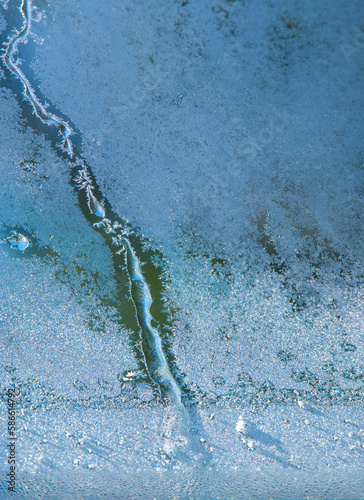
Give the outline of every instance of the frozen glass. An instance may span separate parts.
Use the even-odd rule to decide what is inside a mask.
[[[2,52],[0,71],[0,332],[2,481],[0,495],[10,495],[10,465],[9,388],[16,388],[15,494],[22,498],[89,498],[106,497],[151,499],[284,498],[364,498],[363,223],[363,104],[364,4],[358,0],[257,2],[245,0],[145,1],[45,0],[0,0],[0,33]]]

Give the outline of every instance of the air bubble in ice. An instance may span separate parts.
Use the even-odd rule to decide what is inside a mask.
[[[11,247],[17,250],[24,251],[29,245],[29,241],[27,237],[20,233],[14,232],[8,239],[7,237],[7,241]]]
[[[225,385],[225,381],[223,377],[219,376],[213,378],[213,382],[216,386],[220,386]]]
[[[100,387],[101,388],[108,391],[112,391],[113,389],[113,385],[107,381],[101,378],[99,379],[98,380],[98,384]]]

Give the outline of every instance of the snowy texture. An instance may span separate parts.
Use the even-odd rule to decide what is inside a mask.
[[[18,388],[18,492],[23,495],[66,493],[72,499],[81,491],[90,496],[102,493],[130,498],[206,498],[319,497],[359,498],[363,490],[364,429],[361,421],[364,400],[363,327],[363,96],[361,83],[364,47],[362,2],[249,2],[220,0],[192,2],[110,2],[106,7],[95,1],[51,3],[33,1],[33,23],[28,42],[18,47],[17,60],[43,108],[71,124],[76,152],[90,168],[98,187],[95,191],[85,179],[74,182],[73,162],[56,147],[62,138],[44,127],[22,95],[22,87],[4,66],[0,70],[0,136],[1,200],[0,211],[1,308],[3,395],[12,381]],[[131,292],[125,257],[94,225],[111,209],[129,227],[153,301],[151,309],[170,367],[183,392],[190,419],[186,432],[173,404],[163,403],[141,366],[142,343]],[[18,2],[1,2],[0,22],[3,44],[22,26]],[[20,251],[7,240],[16,234],[24,235],[30,246]],[[87,197],[82,204],[78,192],[82,181]]]

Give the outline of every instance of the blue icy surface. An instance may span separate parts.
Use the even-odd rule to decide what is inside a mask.
[[[171,424],[173,409],[158,404],[149,385],[132,379],[138,368],[130,339],[134,322],[127,286],[116,283],[109,249],[84,218],[69,180],[69,163],[59,157],[46,136],[27,126],[14,92],[5,86],[0,88],[0,236],[2,389],[14,378],[21,391],[18,425],[18,485],[23,495],[48,494],[113,494],[128,498],[206,498],[319,497],[358,498],[363,490],[364,435],[363,290],[363,59],[364,49],[363,4],[359,2],[266,2],[214,0],[180,2],[109,1],[106,7],[95,0],[48,3],[36,0],[31,41],[20,50],[23,71],[30,74],[35,88],[81,130],[84,154],[103,193],[116,212],[130,221],[165,258],[163,291],[173,333],[169,346],[186,384],[193,390],[200,424],[198,439],[210,459],[202,470],[198,452],[183,461],[177,453],[181,438]],[[29,238],[30,248],[18,253],[5,242],[14,230]],[[7,29],[6,9],[1,8],[0,31]],[[12,77],[0,69],[2,81]]]

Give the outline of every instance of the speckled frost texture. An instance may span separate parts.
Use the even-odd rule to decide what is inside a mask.
[[[133,356],[127,345],[127,331],[121,332],[113,320],[115,313],[112,307],[101,307],[102,302],[108,295],[110,302],[115,294],[111,265],[99,237],[89,227],[80,213],[68,182],[67,165],[58,159],[45,140],[28,129],[24,131],[16,124],[19,119],[14,99],[5,89],[1,96],[1,110],[7,118],[0,125],[4,141],[1,146],[2,179],[0,196],[2,200],[0,229],[2,262],[1,271],[1,324],[3,339],[0,357],[6,361],[5,365],[17,365],[17,377],[52,387],[51,392],[56,390],[59,397],[67,397],[69,392],[79,395],[75,388],[77,378],[83,380],[84,385],[97,387],[98,379],[107,378],[115,387],[120,385],[116,378],[117,373],[133,367]],[[30,236],[30,248],[20,255],[8,245],[3,237],[7,235],[10,228],[17,228]]]
[[[337,252],[358,254],[362,245],[356,239],[360,212],[358,182],[362,166],[361,157],[362,128],[359,123],[362,98],[360,82],[362,36],[357,21],[359,6],[344,2],[296,3],[276,2],[261,10],[260,4],[236,2],[200,2],[196,5],[135,2],[100,11],[98,2],[72,3],[53,13],[55,21],[38,27],[48,33],[34,63],[42,91],[75,122],[84,133],[85,148],[101,181],[111,193],[113,205],[133,218],[147,233],[162,239],[169,228],[173,232],[184,230],[228,252],[231,259],[247,244],[246,232],[256,232],[256,220],[265,216],[268,233],[272,232],[282,258],[294,260],[294,251],[305,250],[305,229],[312,232],[319,250],[326,237]],[[54,59],[54,43],[62,46],[61,57]],[[344,48],[350,43],[357,50],[351,53]],[[75,40],[64,32],[79,34]],[[95,25],[100,16],[104,23]],[[101,26],[108,26],[106,35]]]
[[[169,333],[163,336],[184,387],[190,391],[195,420],[191,433],[197,445],[188,451],[172,405],[161,404],[139,368],[133,346],[137,325],[126,274],[116,275],[110,250],[84,217],[70,180],[71,160],[65,160],[53,146],[46,131],[27,121],[8,72],[1,66],[0,111],[0,302],[2,392],[12,379],[20,389],[18,418],[18,492],[26,498],[64,493],[66,499],[103,494],[125,498],[330,498],[363,498],[364,427],[363,258],[363,104],[364,4],[359,1],[287,1],[261,2],[230,0],[171,1],[110,1],[106,6],[95,0],[52,2],[34,0],[32,36],[18,51],[22,67],[43,104],[47,103],[79,129],[84,159],[90,166],[100,189],[114,211],[146,235],[145,245],[161,251],[159,286],[167,324],[158,326]],[[30,247],[20,254],[5,242],[13,230],[29,238]],[[5,1],[0,1],[0,33],[10,21]],[[19,28],[20,16],[10,19]]]

